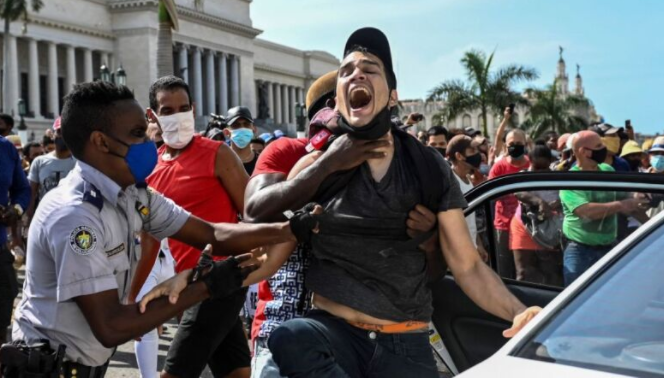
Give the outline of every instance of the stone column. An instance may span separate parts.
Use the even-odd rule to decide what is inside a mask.
[[[196,109],[196,116],[203,116],[203,93],[202,72],[201,51],[199,47],[193,47],[193,77],[194,83],[193,87],[194,95],[194,101]]]
[[[219,110],[222,115],[225,115],[228,111],[229,108],[228,103],[228,88],[227,65],[227,54],[222,52],[219,56],[219,70],[218,78],[219,86]]]
[[[8,72],[6,76],[7,82],[7,93],[2,95],[6,96],[6,100],[4,106],[4,112],[11,115],[13,113],[18,116],[18,109],[17,107],[20,94],[19,87],[19,80],[20,80],[18,68],[17,45],[16,37],[10,34],[5,40],[9,45],[9,58],[7,66]]]
[[[274,94],[273,83],[269,82],[265,82],[267,83],[268,97],[268,105],[270,114],[270,118],[271,118],[276,121],[275,109],[274,102]]]
[[[41,118],[41,107],[39,87],[39,65],[38,42],[34,39],[29,39],[29,83],[30,109],[34,114],[34,118]]]
[[[288,86],[286,85],[281,85],[280,91],[281,89],[282,103],[282,122],[285,124],[289,124],[290,120],[290,114],[289,110],[290,106],[289,103],[289,99]]]
[[[216,108],[216,82],[214,72],[215,74],[215,52],[209,49],[206,54],[206,72],[207,84],[206,88],[207,100],[207,107],[206,114],[213,113],[217,113]]]
[[[275,108],[274,110],[275,115],[274,116],[275,124],[280,124],[283,122],[282,115],[282,106],[281,85],[275,83],[274,86],[274,90],[275,100],[274,104]]]
[[[189,83],[188,66],[188,50],[187,46],[183,44],[184,45],[180,45],[179,54],[179,62],[178,64],[179,68],[179,72],[176,74],[179,76],[187,83]]]
[[[304,96],[304,88],[301,88],[301,87],[297,89],[298,98],[298,102],[304,106],[305,106],[305,102],[306,100]]]
[[[48,42],[48,77],[47,81],[48,83],[47,87],[48,93],[48,107],[47,111],[55,117],[59,116],[59,105],[58,82],[58,70],[57,49],[57,45],[53,42]]]
[[[289,106],[289,123],[293,125],[295,125],[296,121],[296,109],[295,111],[297,100],[296,96],[295,87],[293,86],[289,86],[289,97],[290,101]]]
[[[109,64],[110,64],[109,58],[109,54],[106,52],[101,52],[101,64],[104,65],[105,65],[110,68]]]
[[[77,82],[76,61],[75,47],[71,45],[66,45],[66,68],[67,66],[65,81],[65,87],[64,89],[65,93],[69,93]]]
[[[234,55],[231,59],[231,107],[240,106],[240,89],[239,82],[240,78],[239,65],[239,60],[238,56]]]
[[[84,49],[84,80],[85,82],[89,82],[93,81],[93,67],[92,50],[88,49]]]

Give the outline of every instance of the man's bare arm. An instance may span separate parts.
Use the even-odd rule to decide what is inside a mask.
[[[134,274],[131,285],[129,295],[129,300],[134,302],[140,291],[148,277],[156,261],[160,247],[160,242],[143,230],[140,235],[141,247],[141,256]]]
[[[231,148],[224,144],[220,145],[215,160],[215,174],[228,194],[238,212],[242,212],[244,208],[244,195],[249,178],[241,161],[237,155],[233,152]]]
[[[258,247],[296,240],[292,233],[288,222],[261,224],[250,224],[242,223],[238,224],[224,223],[211,224],[191,215],[184,225],[172,238],[202,250],[207,244],[211,244],[215,255],[225,256],[246,253]]]
[[[162,324],[193,305],[209,297],[208,289],[204,283],[200,282],[188,286],[180,295],[176,303],[171,305],[168,298],[164,297],[151,301],[143,315],[139,311],[139,306],[135,304],[129,305],[121,305],[116,288],[114,289],[94,294],[77,297],[73,299],[80,308],[97,340],[106,348],[112,348],[142,335]]]
[[[472,242],[463,213],[460,208],[438,213],[438,219],[440,244],[445,258],[458,284],[467,295],[481,308],[503,319],[511,321],[519,314],[527,309],[505,286],[497,274],[482,261]]]
[[[579,218],[590,220],[597,220],[620,213],[627,215],[643,209],[639,206],[644,206],[649,202],[645,199],[639,198],[630,198],[625,200],[602,203],[587,203],[576,208],[574,212]]]
[[[287,210],[299,209],[308,203],[326,177],[333,172],[347,170],[357,166],[368,159],[384,158],[384,152],[377,152],[373,150],[389,146],[390,142],[385,140],[367,141],[353,139],[344,134],[334,141],[328,150],[322,157],[300,172],[293,180],[285,181],[285,175],[279,174],[264,178],[260,175],[250,180],[245,197],[245,222],[258,222],[273,221],[283,219],[281,214]]]

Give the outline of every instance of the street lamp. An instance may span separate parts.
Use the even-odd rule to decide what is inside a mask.
[[[122,66],[123,65],[120,65],[115,74],[115,84],[118,85],[126,86],[127,77],[126,72]]]
[[[27,126],[25,123],[24,118],[27,114],[26,105],[24,100],[21,97],[18,101],[18,111],[20,118],[20,122],[18,128],[18,133],[21,140],[22,144],[27,144]]]
[[[109,69],[105,63],[104,62],[100,68],[100,76],[102,81],[107,82],[111,82],[111,74]]]
[[[306,113],[306,107],[305,105],[300,103],[296,103],[296,112],[297,130],[297,134],[298,138],[304,138],[305,136]]]

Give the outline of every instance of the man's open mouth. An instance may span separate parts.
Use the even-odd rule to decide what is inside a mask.
[[[358,110],[363,108],[370,104],[372,100],[372,95],[367,88],[361,87],[356,87],[351,89],[349,94],[350,104],[352,110]]]

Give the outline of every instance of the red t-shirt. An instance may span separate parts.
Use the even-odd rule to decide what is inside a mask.
[[[276,141],[269,144],[259,156],[252,178],[262,174],[270,174],[279,173],[288,175],[297,162],[307,154],[306,147],[308,143],[308,139],[304,138],[297,139],[285,138],[281,138]],[[266,320],[265,313],[265,308],[266,304],[274,299],[268,281],[261,281],[258,287],[258,300],[253,322],[251,336],[252,340],[256,338],[262,324]]]
[[[510,229],[510,222],[515,213],[518,206],[518,201],[514,195],[508,195],[496,200],[494,226],[496,230],[507,231]],[[517,166],[510,164],[507,157],[504,157],[496,162],[491,169],[489,175],[489,179],[501,176],[517,173],[530,167],[530,162],[526,156],[525,165]]]
[[[174,159],[166,161],[161,159],[166,146],[162,146],[159,151],[158,164],[146,181],[152,188],[194,215],[206,221],[214,223],[238,223],[238,212],[225,189],[220,182],[215,173],[216,158],[221,142],[215,141],[196,135],[191,143]],[[201,251],[188,245],[169,238],[169,245],[172,255],[176,262],[176,272],[194,268],[197,264]],[[215,257],[216,261],[226,257]]]

